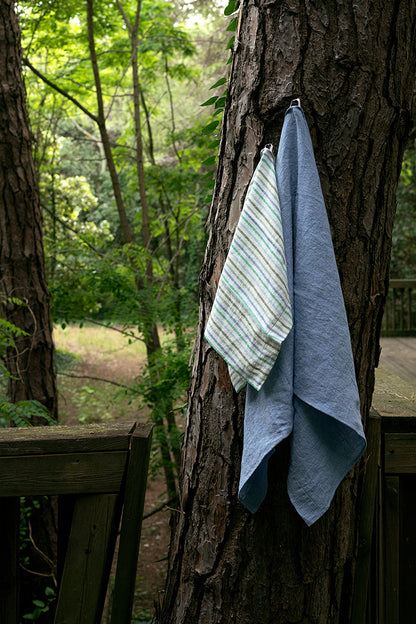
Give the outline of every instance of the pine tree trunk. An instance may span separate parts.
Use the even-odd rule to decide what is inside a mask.
[[[396,189],[405,141],[410,128],[410,112],[415,73],[416,4],[413,0],[361,2],[311,2],[307,0],[243,0],[225,119],[210,223],[211,231],[202,274],[200,312],[182,470],[181,511],[176,514],[164,604],[159,620],[165,624],[219,624],[348,623],[353,576],[360,466],[351,472],[338,489],[330,510],[309,529],[291,507],[286,491],[288,445],[284,442],[275,454],[269,469],[269,494],[259,511],[252,516],[236,501],[242,443],[244,396],[233,393],[226,366],[202,337],[218,281],[243,202],[244,196],[261,148],[268,143],[278,145],[284,113],[293,98],[300,97],[311,132],[329,217],[348,315],[364,421],[370,407],[379,352],[379,332],[386,293]]]
[[[25,95],[21,72],[20,35],[12,0],[6,0],[0,4],[0,115],[0,276],[1,310],[3,318],[25,331],[27,336],[16,339],[16,349],[8,349],[6,364],[11,376],[9,384],[9,398],[13,401],[35,399],[43,403],[49,410],[53,418],[57,416],[55,377],[53,367],[53,354],[52,329],[50,315],[50,300],[45,277],[41,219],[38,188],[31,151],[31,139],[25,102]],[[19,305],[6,298],[19,298],[24,304]]]
[[[38,186],[35,174],[31,149],[31,137],[25,101],[25,92],[21,72],[20,34],[12,0],[5,0],[0,3],[0,246],[0,311],[2,318],[24,331],[27,335],[16,338],[14,348],[8,348],[5,355],[5,364],[10,375],[8,393],[11,402],[36,399],[47,407],[51,416],[57,419],[57,401],[56,384],[53,362],[54,351],[50,310],[50,298],[46,283]],[[34,512],[31,519],[34,539],[38,547],[52,559],[56,556],[56,528],[54,524],[54,513],[50,502],[41,500],[39,511]],[[32,599],[44,596],[45,583],[52,585],[51,577],[23,575],[21,595],[24,613],[33,608]],[[19,507],[4,503],[2,511],[2,521],[19,525]],[[16,554],[12,549],[9,554],[11,569],[16,563],[14,558]],[[8,615],[18,608],[16,604],[7,604]],[[31,563],[37,564],[35,550],[31,554]],[[36,424],[46,424],[41,418]],[[9,598],[14,602],[18,595]],[[45,624],[49,619],[49,613],[45,618]],[[13,299],[19,299],[21,303],[16,303]],[[51,573],[48,567],[44,572]]]

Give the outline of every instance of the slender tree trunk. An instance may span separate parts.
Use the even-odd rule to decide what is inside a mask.
[[[127,216],[122,196],[119,180],[117,173],[111,148],[110,139],[108,135],[105,114],[102,90],[95,44],[93,18],[93,0],[87,0],[86,4],[87,14],[88,38],[91,63],[93,71],[96,90],[96,94],[98,115],[92,117],[98,125],[103,146],[106,161],[108,167],[119,217],[121,230],[125,243],[129,243],[133,242],[133,234]]]
[[[143,145],[140,112],[140,101],[142,96],[140,88],[138,64],[138,36],[141,6],[141,0],[137,0],[134,23],[130,22],[121,2],[117,0],[117,5],[130,35],[133,90],[134,118],[135,124],[136,154],[136,167],[141,206],[142,241],[147,255],[145,262],[144,299],[142,304],[143,316],[143,329],[149,365],[160,350],[161,345],[157,326],[154,321],[155,317],[153,286],[154,282],[153,263],[151,253],[151,237],[149,211],[145,182]],[[93,0],[87,0],[92,5]]]
[[[185,343],[183,333],[182,321],[181,304],[182,297],[181,297],[179,281],[179,255],[175,261],[172,245],[172,237],[167,217],[167,208],[172,213],[172,207],[169,201],[165,202],[163,195],[163,181],[162,184],[162,189],[159,193],[159,202],[161,214],[160,217],[163,221],[165,232],[167,257],[169,264],[169,272],[173,289],[174,297],[173,307],[174,313],[174,328],[176,339],[177,351],[183,350]],[[145,115],[148,138],[148,153],[151,164],[156,167],[156,161],[154,155],[153,135],[150,122],[150,115],[144,97],[142,89],[140,87],[140,103]],[[172,124],[174,127],[173,114],[173,102],[170,90],[169,91],[170,103],[172,114]],[[178,228],[177,231],[177,249],[179,244],[178,235]],[[175,214],[176,223],[178,221]]]
[[[405,141],[408,135],[415,70],[416,3],[412,0],[361,2],[311,2],[304,0],[243,0],[228,99],[224,120],[219,164],[210,222],[211,232],[201,277],[201,300],[181,480],[181,510],[175,517],[165,598],[160,620],[163,624],[219,624],[348,623],[354,567],[359,467],[352,471],[338,489],[330,510],[309,529],[296,514],[285,492],[289,445],[282,443],[271,462],[269,495],[260,510],[252,516],[236,501],[242,443],[244,396],[233,393],[226,366],[202,338],[218,280],[242,206],[245,193],[261,148],[269,142],[277,147],[285,110],[293,97],[299,97],[310,127],[330,221],[349,321],[364,420],[370,407],[379,352],[379,332],[386,293],[396,189]]]
[[[132,67],[133,91],[136,144],[136,163],[137,175],[140,197],[142,220],[142,231],[143,245],[147,253],[146,264],[146,285],[147,295],[146,300],[147,314],[145,326],[145,336],[148,359],[150,363],[153,357],[161,348],[157,325],[154,321],[156,314],[153,289],[154,285],[153,262],[151,252],[151,239],[149,209],[145,184],[144,159],[140,109],[140,92],[138,61],[138,31],[141,2],[138,3],[135,23],[131,31],[132,53]]]
[[[0,265],[1,311],[3,318],[25,331],[27,335],[16,340],[16,350],[8,349],[6,364],[11,376],[9,384],[9,395],[12,402],[35,398],[47,407],[53,417],[57,416],[57,400],[53,362],[53,348],[50,312],[50,299],[45,278],[41,220],[38,189],[31,151],[31,139],[25,102],[25,95],[21,72],[20,35],[12,1],[6,0],[0,6],[0,125]],[[24,305],[19,305],[9,298],[19,298]]]

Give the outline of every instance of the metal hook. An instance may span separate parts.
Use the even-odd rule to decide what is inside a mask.
[[[299,107],[301,106],[300,99],[298,98],[293,100],[292,100],[290,104],[291,108],[293,106],[299,106]]]

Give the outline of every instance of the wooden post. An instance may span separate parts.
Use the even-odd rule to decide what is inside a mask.
[[[137,430],[132,434],[129,461],[127,472],[123,514],[121,528],[117,566],[113,596],[111,624],[130,624],[131,616],[134,594],[143,510],[147,478],[147,469],[151,445],[151,437],[143,437],[143,433]]]
[[[361,496],[361,505],[359,527],[359,544],[355,577],[354,596],[351,624],[363,624],[365,620],[369,582],[370,576],[373,533],[375,518],[375,509],[377,496],[378,476],[380,465],[381,427],[381,417],[373,410],[369,419],[367,435],[367,448],[366,455],[367,461]]]
[[[118,510],[116,505],[117,495],[85,495],[78,498],[75,504],[71,529],[55,617],[54,624],[72,624],[76,623],[100,624],[106,589],[108,581],[109,563],[113,550],[115,539],[114,529],[119,524],[115,521]]]
[[[382,468],[379,473],[378,484],[378,507],[377,511],[378,519],[377,531],[376,562],[378,574],[377,573],[376,584],[375,608],[377,617],[375,621],[379,624],[385,624],[384,614],[385,592],[385,573],[384,542],[383,544],[384,534],[384,461],[382,461]]]
[[[386,624],[399,624],[399,598],[400,576],[399,572],[400,568],[400,541],[399,536],[400,524],[399,520],[400,500],[400,480],[398,476],[386,476],[385,481],[385,491],[384,502],[385,506],[384,523],[384,546],[385,560],[384,573],[385,585],[384,589],[385,603],[385,620]]]

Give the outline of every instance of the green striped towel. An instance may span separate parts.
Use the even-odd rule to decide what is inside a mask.
[[[205,331],[206,339],[228,364],[231,380],[237,392],[248,383],[258,391],[268,376],[278,355],[282,343],[292,328],[292,315],[287,280],[287,271],[279,201],[277,189],[274,158],[271,146],[267,146],[262,151],[260,160],[249,186],[243,208],[221,276],[210,316]]]

